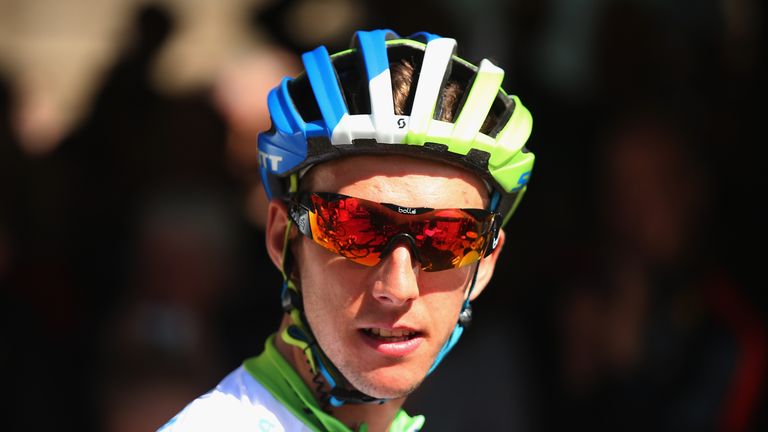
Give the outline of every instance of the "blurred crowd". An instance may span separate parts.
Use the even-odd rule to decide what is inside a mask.
[[[474,325],[436,373],[407,403],[408,410],[427,414],[426,431],[495,430],[750,431],[768,429],[768,308],[761,281],[766,240],[762,199],[766,184],[759,148],[766,142],[763,117],[768,71],[768,8],[756,0],[660,1],[553,0],[534,2],[491,0],[389,1],[320,0],[199,2],[136,1],[103,11],[115,25],[114,60],[95,78],[83,73],[94,89],[79,113],[55,110],[11,61],[8,40],[0,42],[0,290],[3,380],[10,403],[0,423],[2,430],[154,430],[193,398],[205,392],[245,358],[260,353],[264,339],[280,323],[279,275],[266,255],[262,232],[266,199],[259,185],[256,135],[270,126],[266,105],[268,89],[300,70],[299,54],[322,42],[332,51],[345,48],[356,28],[390,28],[402,34],[425,30],[459,39],[460,55],[474,62],[489,54],[507,70],[504,87],[521,98],[534,114],[534,132],[528,146],[538,157],[529,192],[507,229],[507,245],[491,287],[476,301]],[[0,0],[0,15],[25,10],[25,20],[52,19],[44,1]],[[219,37],[188,36],[197,22],[191,16],[218,20]]]

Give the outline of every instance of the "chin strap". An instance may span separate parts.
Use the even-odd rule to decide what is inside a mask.
[[[295,283],[290,279],[288,271],[292,264],[292,255],[289,251],[290,230],[293,223],[289,220],[287,227],[283,248],[283,274],[284,280],[281,295],[281,302],[284,311],[289,314],[292,323],[281,334],[282,339],[288,344],[297,347],[303,351],[308,361],[312,373],[322,377],[331,389],[327,393],[328,403],[334,407],[340,407],[346,403],[359,404],[382,404],[387,400],[373,397],[356,390],[337,369],[319,346],[304,316],[303,305],[300,292]],[[322,388],[323,384],[316,377],[317,391],[321,394],[325,393]]]
[[[347,403],[361,404],[374,403],[384,403],[387,399],[379,399],[365,394],[353,388],[328,358],[320,347],[305,320],[304,314],[297,305],[301,304],[295,286],[292,282],[288,281],[283,286],[283,306],[289,314],[292,323],[284,331],[281,336],[286,343],[297,347],[303,351],[307,359],[313,374],[322,376],[330,388],[328,395],[328,402],[335,407],[339,407]],[[322,394],[322,383],[317,381],[317,390]]]
[[[379,399],[361,392],[352,386],[327,357],[317,342],[304,316],[303,305],[300,292],[296,285],[290,278],[288,272],[292,264],[292,255],[289,251],[290,232],[292,225],[290,218],[287,225],[283,249],[283,267],[282,271],[284,280],[281,295],[282,308],[290,316],[291,324],[281,334],[283,341],[302,350],[307,359],[313,374],[322,376],[330,388],[328,394],[328,402],[334,407],[340,407],[347,403],[354,404],[384,404],[388,399]],[[476,282],[479,267],[479,263],[476,268],[456,325],[451,335],[441,349],[426,376],[431,374],[441,362],[448,352],[453,348],[460,338],[465,328],[469,326],[472,316],[472,311],[469,299]],[[316,379],[317,386],[316,390],[321,393],[325,393],[322,389],[323,384]]]
[[[471,324],[472,314],[472,310],[469,299],[476,282],[479,270],[479,263],[474,272],[473,278],[461,311],[459,315],[458,321],[452,333],[438,354],[427,374],[428,377],[437,367],[442,361],[446,355],[456,344],[467,327]]]

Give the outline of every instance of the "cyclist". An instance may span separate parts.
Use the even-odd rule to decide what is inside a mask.
[[[285,314],[278,331],[267,340],[263,353],[246,361],[210,392],[191,403],[162,429],[171,431],[221,430],[294,431],[416,431],[425,423],[422,416],[409,417],[401,408],[406,396],[419,386],[453,347],[472,318],[470,303],[487,286],[505,239],[502,229],[524,195],[535,156],[523,147],[531,132],[532,118],[518,98],[502,91],[503,70],[484,59],[476,66],[456,56],[456,40],[422,32],[404,38],[389,30],[357,31],[351,49],[330,56],[323,46],[302,55],[305,72],[294,79],[285,78],[267,97],[273,126],[259,136],[260,170],[269,201],[266,233],[269,256],[283,274],[282,303]]]

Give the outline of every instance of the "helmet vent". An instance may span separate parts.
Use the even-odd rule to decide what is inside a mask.
[[[340,56],[334,59],[333,64],[342,85],[342,92],[347,104],[348,111],[350,115],[364,114],[368,115],[372,113],[368,84],[368,80],[366,76],[364,62],[359,50],[355,50],[345,55]]]
[[[446,80],[435,107],[434,119],[453,123],[456,119],[464,102],[467,91],[474,77],[475,71],[464,65],[453,62],[453,66]]]
[[[288,83],[288,90],[295,107],[299,114],[306,123],[323,119],[322,115],[317,102],[314,96],[314,93],[311,88],[310,82],[306,74],[303,74]]]
[[[494,101],[490,110],[479,132],[481,132],[494,138],[496,138],[498,134],[508,122],[514,113],[515,107],[515,103],[514,99],[505,95],[500,90],[498,95]]]
[[[396,115],[410,115],[412,108],[416,92],[416,84],[419,78],[419,73],[423,61],[424,51],[407,45],[395,45],[388,48],[388,56],[390,64],[390,74],[392,82],[393,96],[393,102]]]

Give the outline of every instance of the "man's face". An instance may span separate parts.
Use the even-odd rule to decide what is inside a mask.
[[[420,384],[455,326],[473,274],[478,264],[437,272],[426,272],[420,269],[407,243],[401,243],[378,265],[371,268],[352,262],[319,246],[300,234],[293,243],[293,252],[297,259],[300,285],[306,317],[322,349],[354,387],[367,394],[381,398],[395,398],[407,395]],[[487,192],[481,181],[463,170],[430,162],[399,156],[359,156],[322,164],[312,169],[302,181],[304,189],[314,192],[334,192],[378,202],[394,203],[406,207],[455,208],[485,208]],[[472,296],[481,292],[492,271],[494,258],[484,260],[480,279]]]

